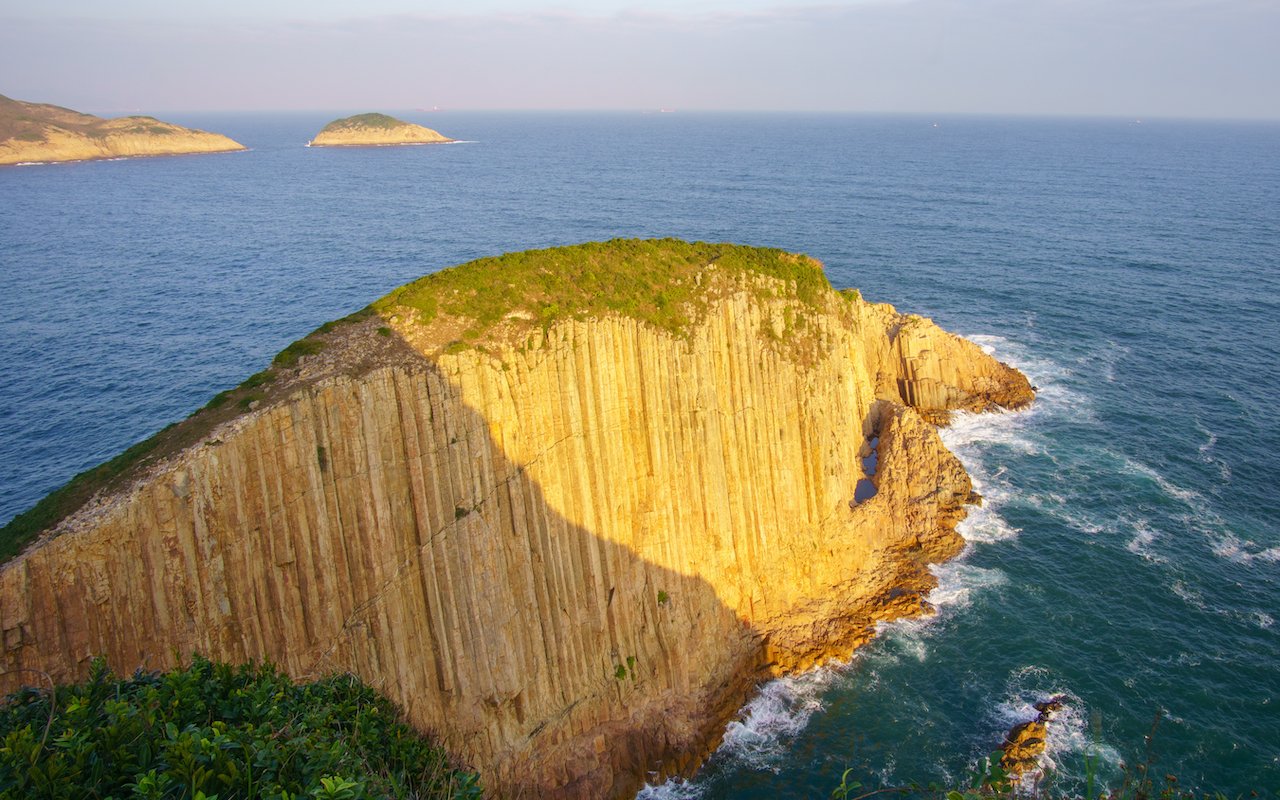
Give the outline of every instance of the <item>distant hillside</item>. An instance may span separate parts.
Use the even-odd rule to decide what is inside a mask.
[[[308,144],[312,146],[368,146],[402,144],[443,143],[455,141],[431,129],[403,121],[387,115],[378,113],[367,113],[332,121]]]
[[[244,150],[244,146],[222,135],[165,123],[147,115],[105,119],[53,105],[22,102],[0,95],[0,165],[30,162],[68,161],[137,156],[169,155]]]

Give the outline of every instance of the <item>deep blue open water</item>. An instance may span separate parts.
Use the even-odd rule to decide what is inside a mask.
[[[0,523],[73,476],[176,420],[262,367],[287,343],[418,276],[483,255],[617,237],[665,236],[781,247],[820,258],[834,284],[930,317],[1022,369],[1042,391],[1027,413],[959,419],[945,435],[988,500],[960,529],[971,542],[962,558],[938,568],[937,617],[892,625],[850,662],[766,686],[697,780],[653,794],[713,798],[828,797],[845,770],[868,787],[958,779],[1042,698],[1065,693],[1068,706],[1052,725],[1047,763],[1065,786],[1078,786],[1091,753],[1111,786],[1119,785],[1120,763],[1141,760],[1156,712],[1155,772],[1178,774],[1183,787],[1236,794],[1280,790],[1280,310],[1280,125],[1263,123],[805,115],[493,113],[401,114],[467,143],[437,146],[330,150],[301,146],[336,114],[166,114],[167,121],[219,131],[252,148],[236,154],[0,168]]]

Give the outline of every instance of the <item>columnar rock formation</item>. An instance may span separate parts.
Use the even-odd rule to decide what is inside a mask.
[[[564,321],[482,349],[447,346],[404,307],[350,326],[322,354],[304,361],[295,386],[153,468],[126,493],[97,501],[60,525],[59,533],[6,567],[0,581],[1,664],[74,677],[95,654],[105,654],[116,670],[164,666],[192,651],[228,660],[271,659],[299,677],[347,669],[372,682],[483,772],[487,786],[531,797],[616,797],[633,793],[641,781],[692,770],[757,681],[847,654],[872,635],[875,621],[920,612],[932,581],[924,565],[956,553],[962,544],[954,529],[972,492],[965,472],[920,413],[1029,403],[1031,390],[1019,374],[928,322],[828,290],[801,335],[787,333],[787,284],[758,276],[711,300],[704,316],[680,337],[618,313]],[[349,365],[377,346],[401,353],[354,370]],[[858,480],[873,481],[875,496],[852,503]],[[873,475],[863,468],[874,442],[878,463]]]
[[[244,150],[243,146],[223,135],[174,125],[144,116],[104,119],[51,105],[26,103],[0,96],[0,165],[33,162],[71,161],[126,157],[222,152]]]

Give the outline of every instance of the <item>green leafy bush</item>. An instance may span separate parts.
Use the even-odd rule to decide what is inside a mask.
[[[240,384],[238,388],[245,389],[250,389],[258,387],[274,381],[276,376],[272,370],[268,369],[254,374]]]
[[[52,710],[49,693],[28,688],[9,696],[0,713],[0,800],[35,798],[147,798],[151,800],[257,800],[480,797],[479,777],[450,768],[446,752],[401,723],[399,711],[391,702],[350,675],[334,675],[309,684],[297,684],[270,665],[233,667],[196,656],[191,665],[162,673],[139,672],[127,680],[117,680],[101,661],[95,662],[88,682],[58,688]]]
[[[302,357],[318,353],[324,348],[325,343],[318,340],[305,338],[295,341],[274,357],[272,364],[278,367],[291,367],[297,364],[298,360]]]

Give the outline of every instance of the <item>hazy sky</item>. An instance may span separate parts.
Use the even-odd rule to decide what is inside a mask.
[[[225,0],[215,3],[162,0],[44,0],[40,4],[0,0],[0,94],[98,112],[261,109],[390,110],[437,106],[452,109],[682,109],[949,112],[1280,118],[1280,0],[869,0],[818,5],[778,0],[365,0]]]

